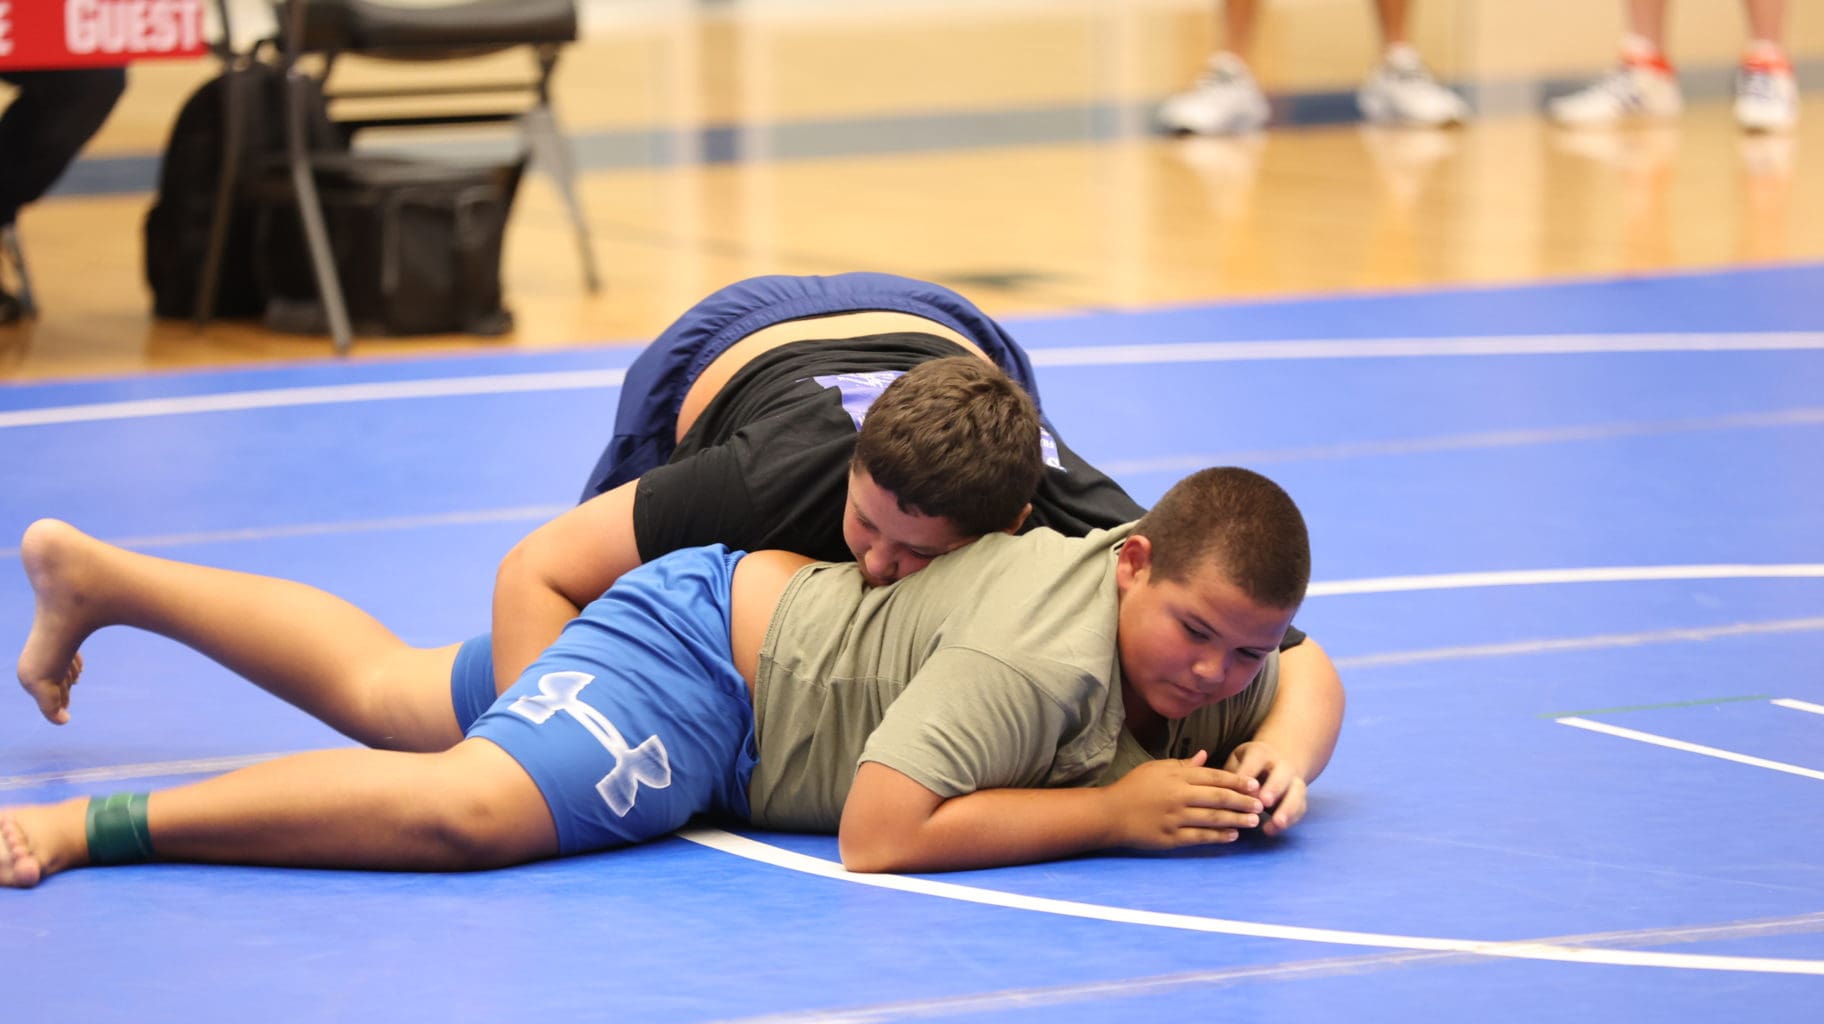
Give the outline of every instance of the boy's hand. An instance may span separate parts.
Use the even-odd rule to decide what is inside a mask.
[[[1271,813],[1262,815],[1261,833],[1270,836],[1281,835],[1302,819],[1307,809],[1306,782],[1295,768],[1272,746],[1264,742],[1253,741],[1239,745],[1227,760],[1225,770],[1236,775],[1261,782],[1258,793],[1261,802]]]
[[[1138,767],[1107,788],[1117,831],[1110,845],[1159,850],[1194,845],[1233,842],[1241,830],[1253,826],[1257,815],[1264,814],[1257,794],[1261,787],[1254,777],[1207,767],[1208,753],[1201,750],[1191,758],[1154,760]]]

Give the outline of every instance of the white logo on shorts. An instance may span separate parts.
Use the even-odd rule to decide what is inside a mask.
[[[581,690],[596,678],[583,672],[566,671],[546,674],[538,680],[539,695],[519,697],[509,706],[509,710],[541,725],[562,710],[582,724],[590,733],[616,760],[616,766],[596,784],[596,790],[617,816],[625,816],[635,803],[640,784],[659,789],[670,786],[671,776],[666,749],[658,736],[649,737],[634,747],[629,746],[621,733],[601,712],[578,699]]]

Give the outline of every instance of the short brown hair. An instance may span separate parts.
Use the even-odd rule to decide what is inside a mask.
[[[876,484],[896,496],[901,511],[948,519],[964,535],[980,535],[1013,527],[1034,495],[1043,469],[1038,412],[1033,401],[1015,381],[991,364],[975,356],[954,356],[921,363],[891,383],[867,411],[859,433],[852,464],[866,471]]]
[[[1151,571],[1155,577],[1180,583],[1210,564],[1255,601],[1272,608],[1295,609],[1302,603],[1310,578],[1309,535],[1302,515],[1290,496],[1274,482],[1257,473],[1236,467],[1202,469],[1177,483],[1135,526],[1133,534],[1147,537],[1151,543]]]

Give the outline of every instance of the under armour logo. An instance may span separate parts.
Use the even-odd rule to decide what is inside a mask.
[[[666,749],[658,736],[649,737],[634,747],[630,747],[621,733],[602,713],[578,699],[581,690],[596,678],[583,672],[566,671],[546,674],[538,680],[539,695],[517,698],[508,708],[536,724],[543,724],[559,711],[565,712],[583,725],[598,742],[615,757],[616,766],[596,784],[596,790],[616,815],[623,816],[634,806],[640,784],[659,789],[670,786],[671,776]]]

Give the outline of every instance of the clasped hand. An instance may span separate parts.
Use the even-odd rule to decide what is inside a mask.
[[[1108,788],[1117,811],[1118,845],[1157,850],[1234,841],[1244,829],[1260,824],[1265,835],[1281,835],[1303,817],[1306,808],[1305,783],[1294,768],[1270,745],[1254,741],[1238,747],[1220,769],[1207,766],[1208,752],[1200,750],[1190,758],[1154,760],[1138,767]]]

